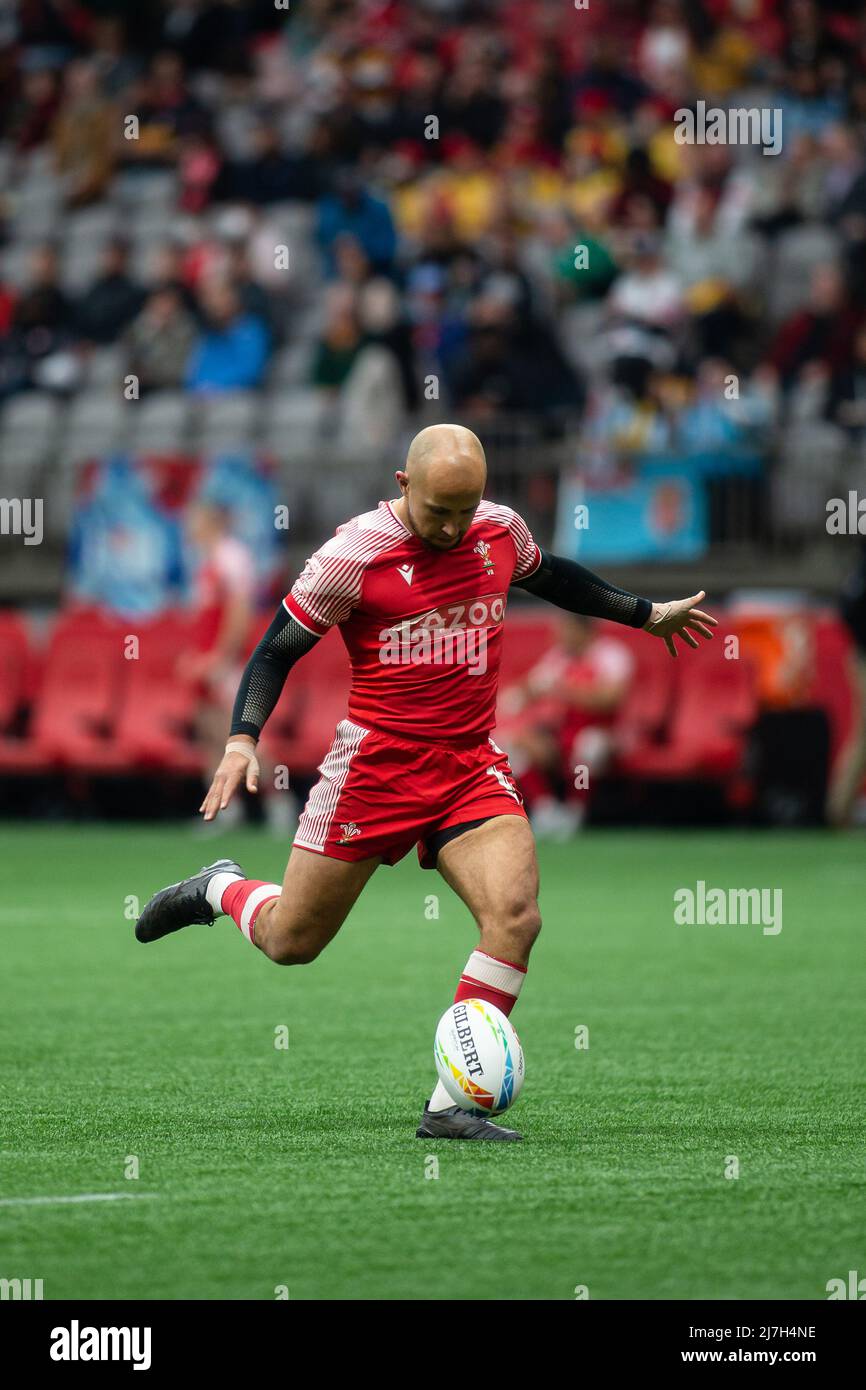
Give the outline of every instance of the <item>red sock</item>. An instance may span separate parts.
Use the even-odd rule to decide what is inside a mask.
[[[499,959],[479,950],[474,950],[463,971],[454,999],[455,1003],[468,998],[480,998],[492,1004],[508,1017],[515,1004],[526,974],[526,967]]]
[[[257,880],[241,879],[231,883],[222,893],[221,906],[223,912],[231,916],[242,932],[252,944],[255,944],[254,928],[256,918],[264,903],[280,896],[282,890],[278,885]]]

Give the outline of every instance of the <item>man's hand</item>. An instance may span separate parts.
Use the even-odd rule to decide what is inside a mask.
[[[255,753],[255,741],[246,735],[235,735],[229,742],[226,752],[215,774],[210,788],[200,808],[206,822],[214,819],[220,810],[225,809],[237,789],[244,781],[249,792],[254,793],[258,790],[259,766]],[[237,751],[243,747],[251,751]]]
[[[664,604],[654,603],[650,618],[644,626],[644,630],[663,639],[668,650],[674,658],[678,654],[673,640],[675,635],[694,649],[700,645],[692,633],[697,632],[706,639],[711,639],[713,635],[711,628],[718,625],[716,618],[694,607],[706,597],[704,590],[689,598]]]

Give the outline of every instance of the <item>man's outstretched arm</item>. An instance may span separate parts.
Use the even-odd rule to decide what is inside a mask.
[[[568,611],[601,618],[644,630],[663,639],[671,655],[677,657],[674,635],[696,649],[695,631],[708,640],[713,636],[711,629],[718,621],[695,606],[706,597],[703,590],[690,598],[661,604],[620,589],[574,561],[554,555],[542,549],[540,565],[533,573],[513,585]]]
[[[210,788],[200,808],[208,822],[226,805],[244,778],[249,792],[257,791],[259,770],[255,748],[262,729],[277,703],[290,670],[297,660],[313,647],[320,637],[300,625],[281,604],[275,617],[254,650],[244,671],[235,701],[226,752],[215,774]]]

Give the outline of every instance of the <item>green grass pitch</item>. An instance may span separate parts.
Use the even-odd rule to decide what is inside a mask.
[[[0,1166],[0,1277],[43,1278],[45,1298],[273,1299],[282,1285],[292,1299],[573,1299],[579,1285],[594,1299],[823,1299],[827,1280],[866,1268],[862,1111],[864,871],[862,838],[807,833],[590,832],[570,845],[541,847],[543,929],[515,1018],[527,1056],[527,1083],[510,1119],[526,1134],[522,1146],[416,1141],[413,1131],[433,1078],[432,1034],[476,937],[470,917],[436,874],[422,873],[413,858],[377,873],[337,939],[310,967],[277,968],[251,949],[228,918],[146,947],[135,942],[125,905],[231,851],[255,878],[281,878],[286,846],[252,830],[204,841],[185,828],[115,826],[4,828],[2,913],[4,1101]],[[782,888],[783,930],[769,937],[757,926],[676,926],[672,893],[699,880],[712,886]],[[25,1198],[123,1192],[131,1199],[63,1205],[20,1203]],[[589,1028],[589,1049],[575,1049],[575,1028]],[[288,1049],[275,1048],[275,1029],[288,1027]],[[739,1160],[739,1178],[724,1176],[730,1156]],[[439,895],[439,920],[428,915],[430,894]],[[124,1176],[133,1155],[140,1177]]]

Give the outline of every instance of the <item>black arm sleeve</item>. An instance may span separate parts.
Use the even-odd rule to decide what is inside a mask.
[[[298,659],[311,649],[320,638],[304,628],[281,605],[271,624],[254,650],[243,674],[234,705],[230,734],[246,734],[258,739],[262,728],[276,705],[290,669]]]
[[[636,628],[643,627],[649,619],[653,606],[651,601],[618,588],[577,563],[541,550],[541,564],[531,575],[513,585],[546,600],[565,610],[590,616],[604,618]]]

